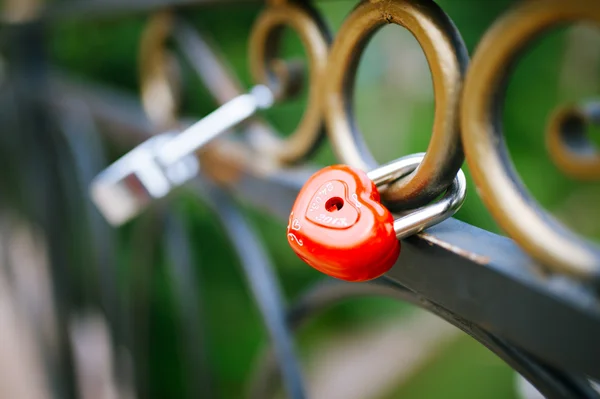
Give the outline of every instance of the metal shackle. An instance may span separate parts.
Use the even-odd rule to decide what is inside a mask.
[[[403,212],[402,215],[394,220],[394,228],[397,238],[401,239],[417,233],[427,228],[437,224],[450,217],[460,209],[466,197],[466,179],[462,169],[459,169],[451,185],[439,200],[421,207]],[[418,153],[403,157],[389,163],[383,165],[367,173],[367,176],[373,181],[380,191],[385,191],[386,187],[404,177],[409,175],[418,167],[425,157],[425,153]]]

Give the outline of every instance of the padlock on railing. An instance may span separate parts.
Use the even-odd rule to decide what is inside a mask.
[[[366,281],[381,276],[393,266],[400,253],[400,239],[417,233],[450,217],[461,207],[466,195],[466,181],[463,172],[459,171],[451,186],[439,200],[421,208],[405,212],[395,220],[391,212],[384,207],[380,201],[379,189],[384,190],[385,186],[411,173],[422,161],[424,154],[415,154],[397,160],[366,173],[362,170],[345,165],[329,166],[315,173],[302,188],[293,206],[287,229],[288,240],[292,248],[300,258],[317,270],[336,278],[348,281]]]
[[[179,134],[166,133],[151,138],[126,154],[99,174],[91,183],[90,192],[92,199],[107,221],[114,225],[121,225],[137,215],[154,200],[164,197],[174,188],[190,180],[198,174],[199,164],[193,153],[197,150],[225,132],[254,115],[258,110],[270,107],[273,103],[274,98],[270,89],[262,85],[256,85],[249,93],[236,97]]]

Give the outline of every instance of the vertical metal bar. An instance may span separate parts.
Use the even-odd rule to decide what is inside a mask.
[[[46,81],[46,65],[44,44],[45,32],[43,24],[25,24],[17,26],[9,27],[3,30],[7,44],[8,74],[15,94],[16,110],[16,129],[8,134],[18,134],[19,154],[13,169],[17,176],[19,186],[15,187],[26,202],[17,205],[32,220],[41,225],[47,238],[52,274],[52,284],[56,302],[58,346],[47,360],[48,371],[55,394],[60,397],[71,398],[75,397],[75,390],[72,359],[70,351],[67,328],[68,314],[74,305],[73,282],[70,276],[71,266],[69,238],[73,237],[73,219],[69,216],[67,188],[65,184],[65,166],[69,164],[69,160],[64,151],[63,143],[59,142],[55,124],[43,103],[33,99],[27,94],[34,91],[48,97]]]
[[[294,399],[300,399],[305,397],[303,383],[300,366],[294,350],[292,337],[285,320],[285,314],[283,298],[272,266],[262,246],[255,233],[237,208],[229,195],[209,182],[197,186],[195,191],[211,205],[220,219],[238,254],[246,278],[269,333],[278,362],[288,396]]]
[[[202,304],[199,293],[203,288],[198,286],[199,277],[191,257],[191,251],[189,239],[182,218],[173,212],[169,212],[166,216],[164,237],[168,268],[174,287],[183,339],[182,347],[186,363],[185,372],[187,384],[187,398],[210,398],[215,396],[212,390],[206,350],[206,333],[203,328],[202,321]]]

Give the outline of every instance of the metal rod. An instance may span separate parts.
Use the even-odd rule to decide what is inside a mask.
[[[444,195],[440,200],[431,204],[410,212],[406,215],[394,220],[394,229],[398,238],[401,239],[411,236],[425,229],[435,225],[446,219],[457,211],[465,200],[466,194],[466,181],[463,171],[459,170],[458,174],[453,183]]]
[[[266,86],[258,85],[251,89],[250,93],[239,96],[229,101],[191,126],[168,142],[158,150],[157,159],[164,165],[170,165],[175,163],[194,152],[223,133],[234,127],[254,115],[257,110],[269,107],[273,102],[273,96],[271,91]]]
[[[202,198],[206,199],[215,210],[235,248],[238,253],[243,270],[248,283],[270,336],[274,350],[288,396],[293,399],[300,399],[305,397],[302,375],[298,359],[295,354],[292,336],[285,319],[285,310],[284,301],[270,261],[255,233],[227,193],[208,182],[198,186],[195,192]]]
[[[464,201],[466,196],[466,180],[463,172],[459,169],[458,173],[452,184],[440,200],[412,211],[394,220],[394,229],[399,240],[415,234],[427,228],[437,224],[451,216],[460,208]],[[420,153],[404,157],[377,168],[367,173],[370,179],[383,191],[388,184],[406,176],[415,171],[424,159],[424,154]]]

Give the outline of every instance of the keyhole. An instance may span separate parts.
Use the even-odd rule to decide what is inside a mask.
[[[344,203],[343,199],[339,197],[334,197],[332,198],[331,198],[326,202],[325,207],[327,211],[332,212],[338,211],[343,207]]]

